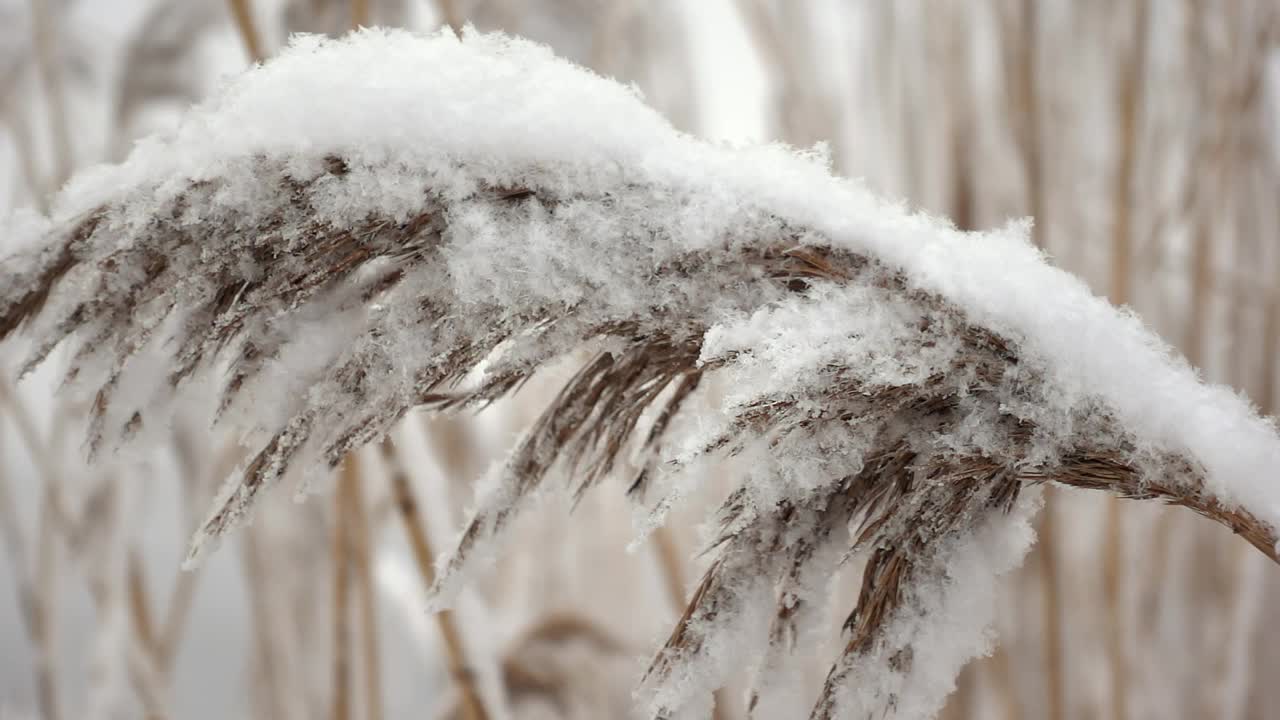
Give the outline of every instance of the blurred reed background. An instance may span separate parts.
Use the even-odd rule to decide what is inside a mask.
[[[272,54],[292,31],[337,34],[359,25],[501,29],[548,43],[560,54],[635,86],[682,130],[728,141],[777,140],[827,153],[838,171],[971,230],[1034,215],[1033,241],[1115,303],[1129,305],[1211,378],[1238,388],[1268,413],[1275,412],[1280,305],[1280,4],[1273,0],[903,0],[0,0],[0,209],[47,208],[52,193],[80,167],[122,158],[137,138],[170,126],[224,77]],[[630,553],[631,516],[619,493],[594,492],[566,524],[567,505],[555,499],[521,521],[520,539],[449,615],[428,616],[422,598],[434,551],[457,532],[474,480],[507,446],[556,384],[552,377],[479,415],[446,420],[410,417],[388,442],[362,452],[303,505],[293,504],[285,487],[199,571],[178,570],[186,539],[221,481],[240,459],[235,441],[180,419],[157,447],[89,467],[79,461],[80,407],[52,394],[54,369],[15,383],[22,347],[0,354],[0,541],[0,718],[232,718],[371,720],[408,717],[627,718],[630,685],[674,618],[697,571],[698,505]],[[967,668],[944,714],[948,718],[1280,718],[1280,572],[1222,528],[1180,512],[1058,490],[1048,495],[1040,521],[1041,543],[1003,595],[995,653]],[[706,477],[704,508],[724,492],[732,467]],[[723,693],[716,720],[745,717],[733,688]],[[822,638],[800,648],[815,655],[810,683],[822,682]]]

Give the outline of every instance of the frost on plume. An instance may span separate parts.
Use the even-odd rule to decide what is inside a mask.
[[[1027,244],[1024,225],[979,235],[904,210],[832,175],[819,159],[774,146],[737,148],[707,144],[675,131],[631,91],[553,57],[546,48],[498,35],[434,36],[366,30],[339,41],[305,37],[189,112],[174,133],[141,142],[124,163],[84,172],[60,195],[51,218],[13,219],[7,235],[23,249],[0,264],[0,338],[22,330],[34,340],[33,367],[59,344],[68,346],[73,383],[93,391],[90,452],[117,447],[168,415],[200,386],[218,385],[217,420],[244,430],[256,456],[222,491],[191,551],[237,526],[265,487],[336,465],[351,450],[376,440],[413,407],[446,410],[481,405],[518,387],[540,368],[579,350],[587,358],[488,485],[439,582],[442,597],[453,591],[482,547],[548,482],[580,494],[606,478],[642,502],[664,507],[683,470],[714,457],[749,458],[739,487],[718,512],[713,561],[680,621],[642,679],[642,697],[656,717],[697,714],[736,663],[735,649],[760,648],[752,706],[767,715],[776,676],[826,596],[825,578],[854,555],[867,562],[860,595],[812,718],[927,717],[937,711],[965,660],[984,649],[996,578],[1016,566],[1031,542],[1032,486],[1048,481],[1182,504],[1226,524],[1273,558],[1280,494],[1268,478],[1280,465],[1280,443],[1273,425],[1225,388],[1205,385],[1133,316],[1109,306]],[[716,377],[731,391],[711,406],[703,380]]]

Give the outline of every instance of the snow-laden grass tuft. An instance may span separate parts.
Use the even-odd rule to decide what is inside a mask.
[[[1232,527],[1273,558],[1280,515],[1280,446],[1274,426],[1226,388],[1206,385],[1132,314],[1111,307],[1028,245],[1024,222],[986,234],[961,233],[942,220],[911,213],[831,174],[823,159],[777,146],[727,148],[679,134],[628,89],[557,59],[542,47],[500,35],[434,36],[367,30],[337,41],[305,37],[190,111],[175,132],[142,142],[123,164],[85,171],[58,197],[52,217],[15,219],[8,230],[26,249],[0,263],[0,338],[23,328],[38,344],[32,367],[60,342],[71,346],[70,381],[93,392],[91,452],[145,436],[201,385],[221,386],[213,416],[242,429],[256,456],[227,482],[191,553],[242,522],[262,490],[293,471],[303,479],[380,437],[411,408],[453,409],[484,404],[520,386],[540,368],[584,349],[589,358],[509,457],[486,478],[471,522],[442,568],[437,599],[445,601],[516,513],[558,476],[576,494],[630,467],[623,484],[656,518],[679,497],[681,472],[711,457],[735,455],[748,460],[740,486],[719,511],[713,562],[680,622],[646,674],[640,695],[658,716],[697,711],[742,659],[759,659],[758,708],[789,689],[773,681],[825,598],[823,581],[852,554],[867,561],[862,591],[813,717],[928,716],[938,710],[962,663],[985,646],[995,580],[1019,563],[1030,542],[1031,485],[1049,481],[1182,504]],[[707,378],[719,379],[730,391],[711,404]]]

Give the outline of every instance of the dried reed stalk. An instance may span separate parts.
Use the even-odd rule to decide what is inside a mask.
[[[1214,289],[1214,249],[1211,241],[1207,203],[1208,189],[1218,176],[1217,169],[1221,161],[1220,142],[1214,136],[1213,129],[1204,127],[1205,122],[1193,123],[1197,135],[1190,163],[1200,171],[1188,175],[1180,205],[1189,214],[1192,234],[1191,263],[1191,297],[1185,337],[1182,346],[1189,360],[1198,367],[1204,367],[1207,353],[1207,335],[1210,306]],[[1213,60],[1209,47],[1207,6],[1197,2],[1188,8],[1192,16],[1188,22],[1188,52],[1195,65],[1206,70],[1197,79],[1197,93],[1199,102],[1212,102],[1215,98],[1216,74],[1207,71]]]
[[[1140,117],[1139,113],[1144,95],[1148,51],[1149,7],[1147,0],[1139,0],[1132,20],[1135,40],[1129,52],[1117,98],[1120,110],[1119,133],[1119,163],[1115,176],[1113,192],[1112,273],[1111,291],[1113,304],[1124,305],[1130,302],[1133,252],[1133,216]],[[1117,499],[1111,498],[1107,504],[1105,556],[1103,563],[1108,625],[1107,644],[1111,665],[1111,713],[1114,720],[1126,720],[1128,716],[1127,692],[1129,677],[1124,637],[1127,625],[1123,616],[1123,595],[1124,579],[1122,571],[1125,551],[1123,515]]]
[[[351,25],[352,29],[368,26],[370,19],[370,0],[351,0]]]
[[[352,530],[344,507],[353,489],[358,491],[356,461],[353,455],[347,458],[342,467],[339,492],[334,494],[333,535],[331,556],[333,560],[333,592],[332,596],[333,644],[332,656],[333,662],[332,686],[333,696],[330,717],[334,720],[348,720],[351,716],[351,660],[349,606],[353,542],[350,536]]]
[[[1257,643],[1258,623],[1261,608],[1265,600],[1262,590],[1263,567],[1261,559],[1238,543],[1232,546],[1233,573],[1235,577],[1227,605],[1228,642],[1224,643],[1222,669],[1218,682],[1222,696],[1214,715],[1225,720],[1232,720],[1242,716],[1250,694],[1250,686],[1261,673],[1250,667],[1253,660],[1253,649]]]
[[[37,701],[43,718],[47,720],[57,720],[62,717],[58,692],[56,643],[54,627],[56,612],[58,554],[50,501],[46,499],[42,504],[39,523],[37,550],[37,566],[34,599],[29,627],[33,645],[36,649],[36,660],[35,664]]]
[[[58,720],[61,716],[59,705],[55,662],[51,634],[48,629],[48,613],[33,582],[33,576],[29,566],[21,528],[12,512],[13,504],[6,476],[0,472],[0,534],[4,541],[23,623],[34,658],[33,670],[39,716],[47,720]]]
[[[384,439],[380,445],[381,454],[389,472],[396,505],[405,529],[419,574],[428,592],[434,586],[436,578],[433,550],[406,471],[397,452],[389,439]],[[466,720],[488,720],[491,716],[483,700],[452,612],[445,610],[434,615],[444,645],[449,671],[461,695]]]
[[[159,629],[156,648],[158,661],[166,673],[171,673],[173,666],[186,626],[195,592],[201,573],[198,567],[184,571],[179,571],[175,575],[169,595],[168,609]]]
[[[118,612],[124,615],[134,632],[126,646],[125,672],[137,695],[146,720],[161,720],[168,717],[167,704],[162,687],[163,683],[148,645],[153,637],[150,633],[150,609],[140,604],[133,606],[146,592],[134,593],[130,585],[141,581],[141,576],[131,570],[132,560],[116,537],[104,537],[98,552],[113,553],[116,545],[125,553],[122,583],[116,580],[116,564],[109,558],[100,557],[86,567],[86,579],[98,626],[108,626],[115,620],[111,617]],[[117,478],[107,477],[102,484],[102,491],[90,499],[94,514],[92,532],[98,537],[102,534],[118,534],[120,530],[122,492]],[[144,615],[146,637],[139,633],[139,625],[133,621],[137,615]]]
[[[262,43],[254,21],[251,0],[228,0],[236,28],[248,55],[252,62],[262,62],[266,57]]]
[[[141,561],[136,547],[130,549],[126,563],[126,585],[128,596],[128,602],[135,633],[139,642],[146,651],[154,657],[158,648],[158,639],[149,600]]]
[[[678,544],[668,527],[664,526],[654,531],[652,539],[663,581],[663,585],[673,608],[678,612],[682,611],[686,604],[685,574]]]
[[[270,591],[272,580],[264,535],[264,523],[260,522],[247,527],[243,533],[241,547],[252,620],[253,661],[249,670],[254,681],[253,685],[259,694],[254,698],[264,706],[261,716],[274,720],[278,718],[296,718],[300,715],[293,711],[301,700],[287,696],[289,689],[283,684],[281,669],[287,665],[287,658],[276,633],[276,614],[272,606]]]
[[[1026,212],[1036,220],[1031,233],[1031,241],[1041,248],[1048,247],[1047,231],[1048,227],[1042,108],[1044,100],[1040,75],[1040,29],[1039,6],[1036,0],[1023,0],[1018,5],[1003,5],[1002,18],[1004,25],[1006,67],[1011,71],[1007,81],[1015,112],[1014,141],[1026,180]],[[1062,591],[1060,579],[1057,494],[1053,488],[1046,488],[1038,533],[1040,540],[1036,548],[1043,590],[1044,656],[1047,713],[1049,720],[1066,720],[1065,667],[1062,656],[1063,639]]]
[[[1021,714],[1015,690],[1009,650],[1003,642],[998,642],[993,650],[989,663],[994,686],[993,690],[997,696],[998,705],[1002,710],[1002,717],[1006,720],[1020,720]]]
[[[195,515],[203,510],[213,485],[229,475],[235,468],[244,453],[235,441],[229,440],[213,454],[211,463],[196,450],[194,438],[184,431],[174,435],[174,445],[184,481],[183,486],[182,511],[190,527],[198,525],[199,519]],[[175,573],[168,595],[167,609],[157,636],[158,661],[166,674],[171,674],[175,657],[183,636],[195,591],[202,572],[200,568],[190,568]]]
[[[33,664],[37,706],[43,720],[58,720],[62,717],[57,674],[56,641],[54,635],[55,604],[58,572],[57,536],[60,480],[57,474],[49,474],[50,468],[43,446],[36,437],[34,423],[18,397],[4,380],[0,378],[0,410],[7,410],[37,468],[42,471],[45,481],[36,528],[36,552],[34,569],[28,559],[24,537],[20,521],[13,512],[12,495],[5,477],[0,473],[0,520],[6,546],[10,556],[25,627],[35,660]]]
[[[1262,372],[1259,395],[1256,399],[1265,415],[1275,416],[1280,399],[1277,392],[1275,359],[1280,351],[1280,289],[1272,287],[1263,291],[1263,326],[1260,351],[1261,356],[1259,366]],[[1273,229],[1280,228],[1280,205],[1268,201],[1275,193],[1264,190],[1259,193],[1258,210],[1261,216],[1259,222],[1269,224]],[[1280,189],[1280,168],[1273,166],[1264,172],[1260,185],[1264,188]],[[1269,268],[1271,277],[1280,277],[1280,249],[1273,248]],[[1277,139],[1273,138],[1267,144],[1266,151],[1274,156],[1280,152]],[[1280,35],[1280,18],[1274,21],[1276,35]]]
[[[179,107],[199,102],[202,88],[189,73],[191,56],[199,50],[201,38],[214,23],[222,20],[222,8],[218,2],[189,2],[185,0],[160,0],[149,4],[149,9],[138,24],[122,53],[118,84],[112,102],[108,159],[121,160],[137,138],[137,118],[156,103],[166,101]]]
[[[423,419],[421,424],[423,445],[437,461],[447,482],[467,481],[479,477],[483,469],[481,463],[485,456],[473,423],[467,417],[453,416],[437,416]],[[460,523],[463,519],[454,516],[454,508],[446,508],[448,513],[442,516],[446,522]]]
[[[169,717],[168,704],[162,697],[170,690],[175,659],[200,573],[199,568],[176,572],[168,593],[167,611],[158,620],[152,607],[143,560],[135,543],[127,554],[125,589],[134,642],[130,657],[131,680],[150,720]],[[199,490],[208,485],[211,478],[220,478],[231,472],[238,456],[232,443],[213,456],[214,463],[203,462],[186,433],[175,434],[174,445],[183,482],[182,503],[190,516],[190,509],[196,503],[208,501]]]
[[[1025,170],[1028,193],[1028,207],[1031,217],[1035,218],[1037,230],[1032,233],[1032,241],[1044,248],[1047,241],[1044,232],[1046,209],[1044,170],[1044,150],[1042,112],[1042,85],[1040,75],[1040,53],[1039,0],[1021,0],[1020,32],[1009,33],[1010,37],[1018,38],[1016,59],[1006,66],[1014,70],[1013,93],[1018,124],[1016,139]]]
[[[1106,599],[1106,616],[1107,622],[1106,641],[1107,651],[1111,666],[1110,680],[1111,686],[1111,715],[1118,720],[1126,720],[1128,713],[1127,693],[1129,678],[1125,639],[1124,635],[1127,630],[1124,614],[1125,545],[1123,514],[1119,499],[1107,498],[1103,567],[1103,589]]]
[[[37,637],[35,630],[38,620],[33,575],[30,564],[25,533],[15,509],[14,499],[7,473],[0,471],[0,538],[3,542],[21,616],[34,655],[45,651],[36,646]],[[41,666],[36,664],[36,685],[41,688],[46,682],[40,675]],[[42,699],[40,708],[42,717],[48,717],[50,713]],[[3,450],[4,433],[0,433],[0,451]],[[4,429],[3,415],[0,415],[0,429]]]
[[[162,720],[169,716],[161,699],[161,687],[167,683],[167,672],[161,661],[159,641],[140,560],[135,547],[129,549],[126,564],[125,593],[133,634],[130,652],[130,670],[131,680],[146,711],[146,720]]]
[[[1061,571],[1059,564],[1059,541],[1057,499],[1060,493],[1046,490],[1045,504],[1038,533],[1040,540],[1038,556],[1040,561],[1040,578],[1043,589],[1042,608],[1044,639],[1043,651],[1047,694],[1046,705],[1050,720],[1066,720],[1065,667],[1063,652],[1063,622]]]
[[[1113,201],[1111,280],[1111,299],[1115,305],[1125,305],[1131,301],[1133,246],[1133,211],[1135,203],[1135,186],[1139,139],[1140,112],[1143,102],[1148,54],[1149,6],[1147,0],[1139,0],[1135,5],[1133,20],[1134,44],[1129,48],[1116,98],[1119,109],[1119,156],[1112,193]]]
[[[458,0],[436,0],[436,7],[442,20],[451,28],[456,35],[460,35],[462,31],[464,19],[459,9]]]
[[[383,713],[381,678],[381,662],[378,639],[377,604],[372,571],[374,545],[361,486],[363,478],[356,468],[356,458],[354,454],[348,458],[340,483],[341,503],[353,545],[352,560],[358,596],[364,684],[365,720],[381,720]]]
[[[37,164],[35,154],[35,146],[27,118],[22,108],[16,107],[7,110],[4,116],[14,137],[14,143],[20,171],[34,207],[44,214],[49,211],[49,199],[45,190],[46,186]]]
[[[34,419],[19,396],[0,380],[0,409],[7,409],[28,452],[44,481],[37,527],[38,537],[34,570],[27,564],[20,526],[8,507],[0,516],[0,533],[13,556],[15,573],[19,574],[19,598],[35,657],[37,700],[43,717],[58,717],[56,641],[53,635],[53,619],[57,617],[58,582],[61,576],[60,551],[64,543],[74,560],[83,561],[89,542],[118,521],[117,484],[109,477],[85,500],[82,519],[77,520],[68,510],[63,495],[63,477],[56,458],[63,454],[60,441],[65,437],[64,412],[55,411],[53,424],[45,439],[41,438]],[[164,705],[154,675],[145,659],[131,649],[126,660],[128,674],[149,717],[164,716]],[[103,616],[115,610],[117,592],[107,575],[108,563],[88,563],[88,589],[100,623],[104,623]],[[0,494],[6,504],[11,500],[6,482],[0,477]]]
[[[652,538],[663,580],[663,584],[671,604],[677,614],[682,613],[687,604],[685,573],[684,565],[677,540],[666,525],[655,529]],[[727,703],[727,695],[723,688],[715,692],[713,700],[712,720],[726,720],[728,716]]]
[[[30,0],[32,9],[32,24],[37,72],[41,80],[48,109],[48,120],[50,125],[53,144],[54,170],[53,187],[59,187],[70,178],[74,166],[73,149],[55,37],[56,31],[51,14],[55,9],[53,0]],[[40,186],[32,186],[33,193],[41,194]]]

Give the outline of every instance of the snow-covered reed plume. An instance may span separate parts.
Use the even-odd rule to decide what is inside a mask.
[[[964,661],[984,649],[996,577],[1017,565],[1031,541],[1032,486],[1047,481],[1181,504],[1229,526],[1274,559],[1280,496],[1269,475],[1280,467],[1280,441],[1273,425],[1226,388],[1207,386],[1136,318],[1090,295],[1080,281],[1048,265],[1017,223],[995,234],[966,233],[873,197],[857,185],[831,176],[822,158],[777,147],[728,148],[681,135],[625,88],[556,59],[545,48],[497,35],[434,36],[365,31],[336,42],[307,36],[190,112],[175,133],[142,142],[123,164],[84,172],[60,195],[51,218],[18,218],[8,232],[28,249],[0,264],[0,338],[21,328],[38,342],[32,365],[61,343],[71,346],[70,378],[96,391],[88,450],[114,447],[164,418],[198,382],[221,382],[217,418],[243,428],[256,455],[222,492],[191,552],[240,523],[260,492],[290,472],[324,470],[383,434],[411,408],[477,407],[518,387],[543,366],[583,349],[589,357],[490,480],[437,585],[445,598],[488,543],[555,476],[579,494],[612,474],[655,514],[679,499],[682,471],[713,456],[747,458],[741,484],[720,509],[712,564],[642,683],[649,710],[660,717],[697,715],[742,658],[759,658],[754,704],[763,709],[790,689],[769,684],[825,601],[828,577],[853,555],[866,561],[861,593],[812,718],[925,717],[937,711]],[[731,392],[712,405],[702,379],[721,377]]]

